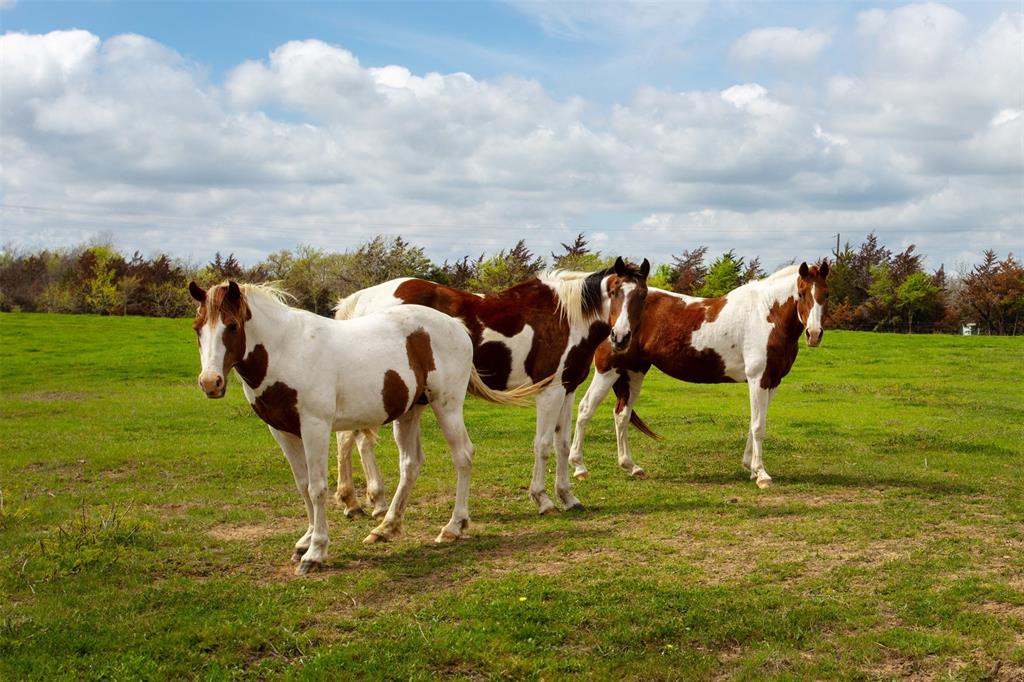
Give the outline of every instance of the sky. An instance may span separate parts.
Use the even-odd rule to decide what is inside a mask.
[[[107,237],[123,251],[164,252],[203,263],[219,250],[253,264],[271,252],[304,244],[331,251],[348,250],[378,234],[406,237],[438,261],[495,252],[520,240],[545,257],[582,231],[601,252],[661,262],[698,245],[760,259],[765,268],[828,255],[839,238],[857,246],[871,230],[893,251],[915,243],[930,269],[976,263],[986,248],[1024,256],[1024,5],[1020,2],[923,3],[839,2],[330,2],[39,2],[0,0],[0,239],[8,250],[65,247]]]

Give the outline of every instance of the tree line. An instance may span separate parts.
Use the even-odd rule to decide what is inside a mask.
[[[421,277],[469,291],[488,293],[504,289],[550,268],[592,271],[611,265],[613,258],[593,249],[582,233],[547,258],[531,251],[523,240],[490,256],[434,263],[423,250],[400,237],[379,236],[343,253],[330,252],[307,245],[275,252],[250,267],[241,264],[233,254],[216,254],[210,262],[201,265],[163,254],[147,258],[138,252],[126,257],[107,241],[65,249],[26,251],[7,246],[0,250],[0,311],[80,313],[176,317],[192,315],[194,307],[185,286],[192,279],[206,286],[228,279],[259,282],[274,281],[294,296],[296,305],[327,316],[339,297],[396,277]],[[829,328],[883,331],[956,332],[966,323],[975,323],[982,334],[1024,334],[1024,266],[1010,254],[1001,259],[993,250],[986,251],[981,263],[951,275],[942,268],[926,273],[922,256],[913,245],[895,253],[883,246],[872,232],[856,249],[848,243],[831,256]],[[746,258],[730,250],[709,261],[707,246],[696,246],[659,265],[651,275],[649,285],[693,296],[719,296],[740,285],[767,275],[758,257]]]

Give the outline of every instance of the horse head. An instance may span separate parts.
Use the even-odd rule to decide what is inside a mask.
[[[829,265],[827,259],[822,259],[817,265],[808,266],[806,262],[802,263],[798,271],[797,292],[797,316],[804,327],[806,342],[809,347],[815,347],[819,345],[823,336],[823,320],[827,311],[828,295],[828,286],[827,279],[829,272]]]
[[[237,283],[231,281],[217,285],[205,291],[193,281],[189,286],[189,292],[199,304],[193,324],[198,340],[202,368],[198,382],[208,398],[221,398],[226,394],[228,372],[244,358],[246,346],[245,325],[251,314],[243,292]]]
[[[625,262],[622,258],[618,256],[605,283],[606,290],[610,305],[608,323],[611,327],[610,340],[613,352],[621,352],[627,349],[633,334],[639,323],[647,293],[647,277],[650,271],[650,263],[646,258],[638,268]]]

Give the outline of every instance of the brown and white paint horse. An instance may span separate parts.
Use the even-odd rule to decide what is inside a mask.
[[[587,475],[582,452],[586,429],[600,403],[611,389],[616,394],[615,421],[619,465],[634,476],[643,477],[645,472],[632,460],[628,440],[628,426],[631,422],[650,437],[655,435],[633,411],[647,371],[653,366],[676,379],[695,383],[748,382],[750,405],[750,426],[742,463],[760,488],[767,488],[772,481],[763,464],[762,447],[768,407],[779,385],[796,360],[801,335],[810,347],[818,346],[823,336],[822,323],[828,300],[828,263],[824,260],[810,268],[806,263],[787,267],[766,278],[748,283],[719,298],[698,298],[650,288],[632,344],[623,352],[617,352],[609,343],[601,344],[595,355],[597,373],[580,404],[570,457],[577,477]]]
[[[495,402],[509,402],[508,396],[485,386],[471,365],[472,343],[465,327],[455,319],[423,306],[404,306],[350,321],[331,320],[284,304],[282,293],[269,287],[226,282],[205,291],[193,282],[188,289],[199,304],[193,326],[198,338],[202,370],[198,381],[209,398],[223,398],[232,368],[240,375],[246,399],[267,425],[288,460],[307,511],[308,528],[295,544],[292,560],[299,562],[297,573],[301,575],[325,562],[328,541],[326,507],[330,435],[333,430],[365,429],[394,421],[394,435],[400,454],[400,483],[382,522],[364,541],[386,540],[398,533],[405,507],[424,458],[419,429],[420,416],[426,404],[431,405],[450,448],[458,476],[454,513],[437,541],[456,539],[468,524],[468,490],[473,447],[463,422],[463,405],[467,389]]]
[[[616,347],[625,348],[639,316],[650,266],[646,258],[638,269],[618,258],[613,267],[591,273],[557,271],[485,297],[419,279],[400,278],[356,292],[338,303],[335,316],[344,320],[403,304],[418,304],[431,307],[464,321],[473,340],[473,364],[487,385],[496,391],[556,377],[537,397],[537,413],[534,446],[534,465],[530,494],[542,515],[557,510],[545,490],[546,465],[553,444],[556,454],[555,491],[566,509],[581,509],[582,505],[572,492],[568,470],[569,436],[575,391],[588,375],[596,347],[609,336]],[[339,477],[336,498],[350,516],[361,512],[352,483],[351,450],[356,443],[367,479],[367,493],[376,516],[382,513],[383,485],[374,460],[372,433],[338,434],[338,459]]]

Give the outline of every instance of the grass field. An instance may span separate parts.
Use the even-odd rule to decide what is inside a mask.
[[[760,492],[740,468],[748,412],[745,386],[694,386],[652,376],[637,409],[665,439],[655,443],[634,432],[634,456],[651,478],[633,481],[616,467],[610,402],[594,420],[586,454],[592,477],[575,488],[587,511],[539,518],[526,490],[530,473],[533,411],[469,401],[466,420],[476,445],[469,539],[440,547],[430,542],[451,512],[455,476],[432,416],[425,418],[427,461],[409,507],[403,537],[385,546],[362,546],[372,520],[349,521],[331,508],[331,554],[324,572],[296,579],[287,558],[306,521],[289,469],[269,434],[245,403],[235,376],[226,401],[206,401],[195,384],[199,361],[188,321],[0,314],[0,679],[52,678],[475,678],[1006,679],[1024,679],[1024,340],[829,332],[819,349],[804,349],[770,409],[764,457],[776,485]],[[390,489],[398,482],[394,444],[387,433],[378,453]]]

